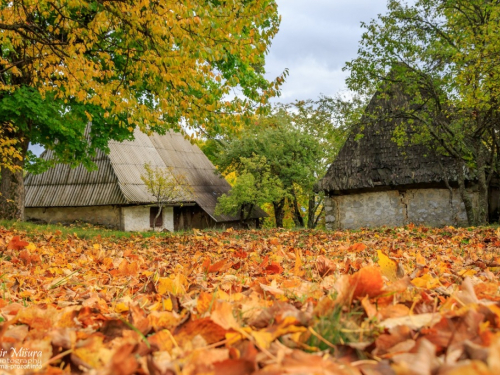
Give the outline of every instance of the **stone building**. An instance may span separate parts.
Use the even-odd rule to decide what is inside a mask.
[[[340,152],[319,184],[319,189],[326,192],[325,207],[327,229],[354,229],[363,227],[402,226],[411,223],[437,227],[449,225],[459,226],[467,225],[467,215],[458,189],[456,164],[451,158],[440,155],[425,146],[407,143],[405,147],[399,147],[394,140],[394,132],[402,120],[393,116],[402,99],[396,96],[384,95],[377,93],[370,102],[361,121],[361,125],[352,132]],[[498,190],[490,194],[490,215],[494,215],[498,209]],[[466,181],[466,186],[472,197],[473,203],[478,201],[473,181]],[[410,140],[413,126],[398,128],[404,130]]]
[[[25,181],[26,196],[25,213],[27,219],[56,223],[64,223],[82,221],[127,231],[145,231],[151,229],[158,210],[154,205],[155,199],[147,190],[141,178],[146,162],[153,167],[173,167],[174,173],[182,175],[190,186],[193,197],[164,208],[156,223],[156,228],[174,231],[194,228],[237,227],[241,225],[237,217],[226,215],[216,215],[214,211],[219,196],[230,191],[230,186],[226,180],[216,172],[215,167],[197,146],[192,144],[179,133],[169,132],[164,135],[153,134],[149,136],[136,130],[134,140],[121,142],[111,141],[109,145],[109,155],[99,151],[93,160],[99,169],[90,172],[81,165],[74,169],[65,164],[58,164],[46,172],[38,175],[27,174]],[[257,226],[259,218],[267,215],[257,208],[245,226]],[[42,157],[48,160],[53,157],[52,151],[45,151]]]

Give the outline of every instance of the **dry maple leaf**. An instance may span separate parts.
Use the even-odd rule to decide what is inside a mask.
[[[226,260],[224,258],[223,260],[216,262],[216,263],[209,266],[207,272],[210,273],[215,273],[220,271],[226,264]]]
[[[27,242],[23,240],[20,239],[20,236],[14,236],[10,241],[7,246],[7,249],[18,250],[20,250],[29,245],[29,242]]]
[[[350,284],[352,288],[354,288],[353,294],[353,298],[361,298],[365,296],[369,296],[371,298],[375,297],[381,294],[383,289],[384,285],[381,272],[379,268],[374,266],[370,266],[361,269],[361,270],[351,276],[350,280]]]
[[[320,276],[323,277],[328,276],[334,273],[336,269],[336,265],[334,262],[327,258],[322,255],[321,255],[317,257],[316,263],[316,267]]]
[[[271,262],[271,264],[265,267],[263,271],[263,273],[270,275],[280,274],[283,273],[284,270],[279,263],[275,262]]]
[[[353,252],[358,253],[363,251],[367,249],[367,247],[365,244],[361,243],[357,243],[352,245],[347,249],[347,252]]]

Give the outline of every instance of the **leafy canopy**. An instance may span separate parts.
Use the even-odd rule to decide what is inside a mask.
[[[500,6],[499,1],[465,0],[420,0],[411,5],[399,0],[389,0],[387,13],[366,25],[357,58],[348,63],[345,68],[351,72],[347,81],[349,88],[359,93],[378,90],[389,95],[404,95],[407,103],[382,115],[404,118],[407,124],[413,128],[415,142],[431,142],[445,153],[467,162],[473,168],[481,151],[481,142],[486,142],[490,148],[498,148],[494,129],[498,122],[498,103],[500,99],[500,66],[496,57],[500,48],[499,24]]]
[[[246,130],[242,133],[241,138],[235,139],[228,143],[224,150],[219,154],[218,165],[222,172],[227,173],[244,169],[244,158],[250,158],[255,154],[259,156],[264,156],[271,174],[280,180],[285,190],[289,190],[294,183],[301,185],[312,185],[314,178],[314,167],[320,156],[320,150],[318,144],[313,136],[303,133],[299,130],[291,128],[285,124],[279,116],[274,116],[272,120],[263,119],[255,128]]]
[[[11,163],[11,161],[16,159],[21,160],[22,158],[18,148],[18,140],[7,137],[6,133],[13,130],[11,126],[7,125],[6,124],[5,128],[0,128],[0,168],[7,168],[12,171],[16,170],[20,168],[18,165]]]
[[[145,185],[147,190],[155,199],[159,206],[160,205],[184,201],[192,199],[192,192],[190,186],[187,181],[186,177],[176,172],[173,167],[153,167],[149,164],[145,164],[144,167],[145,172],[141,175],[141,179]]]
[[[243,220],[248,219],[252,214],[254,207],[259,207],[266,203],[270,203],[280,200],[286,193],[279,178],[271,174],[270,169],[265,156],[259,156],[254,154],[251,158],[240,157],[241,169],[229,194],[224,194],[218,198],[218,202],[215,213],[219,215],[224,214],[237,215]]]
[[[105,149],[108,139],[127,139],[135,125],[145,129],[160,130],[166,127],[178,127],[180,122],[197,129],[220,126],[228,113],[245,113],[252,103],[259,103],[276,94],[281,78],[269,83],[264,77],[264,56],[271,40],[278,30],[279,20],[275,0],[238,0],[230,2],[212,0],[179,2],[170,0],[149,1],[47,0],[15,0],[0,3],[0,122],[13,124],[18,132],[17,137],[26,136],[27,140],[55,149],[60,160],[86,159],[96,147]],[[228,92],[238,86],[249,100],[225,100]],[[86,146],[84,134],[86,125],[91,120],[93,124],[90,136],[91,144]]]

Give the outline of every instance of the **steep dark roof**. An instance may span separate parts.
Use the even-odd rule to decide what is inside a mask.
[[[66,164],[58,164],[47,171],[38,175],[28,174],[25,179],[26,199],[25,207],[67,207],[108,205],[149,204],[155,202],[154,197],[150,194],[141,178],[146,163],[159,168],[173,167],[174,172],[184,176],[192,191],[193,196],[179,200],[179,204],[185,202],[195,202],[217,222],[236,221],[238,217],[227,215],[215,215],[215,208],[218,197],[230,190],[230,185],[216,170],[214,166],[198,147],[192,144],[179,133],[168,132],[164,135],[153,134],[149,136],[137,130],[134,133],[134,140],[121,142],[113,141],[109,143],[110,152],[108,156],[100,151],[93,160],[99,169],[90,172],[82,166],[72,168]],[[255,208],[251,218],[267,217],[266,213],[259,208]],[[48,160],[54,157],[52,151],[48,150],[41,156]]]
[[[398,111],[398,107],[404,104],[404,96],[399,94],[388,95],[378,92],[373,97],[366,109],[360,125],[351,133],[342,149],[319,184],[319,190],[341,194],[350,190],[401,186],[406,185],[442,183],[446,180],[451,181],[456,181],[456,174],[453,159],[438,154],[427,146],[407,143],[404,147],[399,147],[393,139],[395,128],[405,120],[394,115]],[[410,139],[412,131],[404,127]],[[414,123],[411,127],[416,128],[419,123]]]

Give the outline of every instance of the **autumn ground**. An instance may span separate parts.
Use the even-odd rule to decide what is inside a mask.
[[[144,237],[140,235],[117,236],[99,232],[50,229],[36,230],[31,227],[0,226],[0,374],[34,372],[55,374],[88,372],[98,374],[329,374],[487,374],[500,372],[500,299],[498,274],[500,270],[500,231],[494,228],[472,229],[432,229],[413,227],[350,232],[290,231],[286,230],[202,232]],[[33,370],[15,368],[25,366],[28,360]]]

